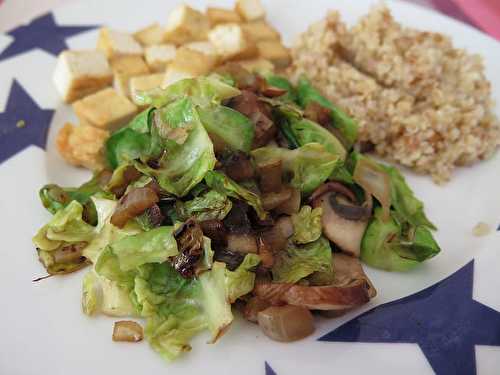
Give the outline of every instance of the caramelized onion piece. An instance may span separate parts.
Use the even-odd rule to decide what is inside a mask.
[[[134,321],[117,321],[114,325],[113,333],[112,337],[113,341],[120,342],[137,342],[142,341],[143,337],[143,329],[141,325]]]
[[[274,340],[284,342],[289,342],[299,340],[308,336],[314,332],[314,322],[311,312],[306,308],[298,306],[284,305],[286,306],[272,306],[258,313],[258,323],[264,333],[267,336]]]
[[[203,253],[203,233],[199,224],[193,219],[189,219],[184,223],[175,231],[174,236],[176,240],[179,252],[179,254],[173,258],[172,263],[175,269],[185,278],[190,278],[194,276],[195,268]]]
[[[131,191],[121,198],[111,218],[111,223],[119,228],[123,228],[127,221],[143,213],[147,209],[159,202],[158,196],[153,189],[146,187],[134,188],[130,190]]]

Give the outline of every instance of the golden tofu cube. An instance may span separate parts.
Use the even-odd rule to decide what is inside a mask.
[[[255,42],[266,41],[280,41],[281,37],[277,30],[264,21],[256,21],[254,22],[250,22],[241,24],[241,26],[246,35]]]
[[[245,59],[254,57],[257,55],[258,51],[255,44],[247,37],[239,24],[233,24],[222,24],[217,26],[210,31],[208,35],[209,41],[214,45],[218,55],[220,56],[222,60],[241,59]]]
[[[73,108],[77,116],[82,124],[93,126],[103,129],[110,130],[116,129],[128,123],[137,113],[138,109],[132,102],[112,88],[107,88],[73,103]]]
[[[122,56],[116,57],[111,60],[111,68],[113,72],[114,78],[114,82],[113,84],[118,93],[125,96],[129,96],[129,81],[131,77],[139,75],[143,75],[149,73],[149,69],[143,58],[141,56],[130,55],[126,56]]]
[[[237,0],[236,2],[235,9],[245,21],[253,21],[265,18],[265,10],[263,6],[259,0]]]
[[[135,104],[139,104],[134,100],[136,96],[139,92],[152,90],[152,89],[161,87],[165,74],[163,73],[154,74],[132,77],[130,80],[130,91],[132,99]]]
[[[97,45],[97,49],[103,51],[108,58],[125,55],[142,55],[143,53],[142,46],[129,34],[124,32],[108,29],[110,28],[101,28],[99,34]]]
[[[65,102],[69,103],[100,90],[112,83],[112,72],[106,57],[101,51],[93,50],[85,50],[77,51],[65,50],[58,57],[55,70],[54,71],[53,80],[56,88],[61,97]]]
[[[155,23],[136,32],[132,36],[143,46],[148,46],[160,44],[162,43],[164,35],[164,29],[157,23]]]
[[[162,86],[165,87],[179,80],[187,78],[191,78],[210,73],[215,66],[217,61],[216,57],[204,54],[204,53],[190,49],[186,47],[182,47],[177,50],[175,59],[171,62],[167,68]]]
[[[164,41],[180,45],[188,42],[195,41],[206,40],[207,33],[209,29],[209,22],[207,17],[202,13],[186,5],[179,5],[169,14],[164,35]]]
[[[241,17],[236,11],[222,8],[214,7],[207,7],[206,14],[210,24],[212,27],[224,23],[238,23],[242,21]]]
[[[85,125],[75,126],[70,123],[66,123],[62,129],[57,133],[56,144],[57,148],[61,156],[69,163],[76,166],[81,166],[93,170],[99,170],[104,168],[104,160],[103,151],[105,143],[109,136],[109,132],[105,130]]]
[[[274,64],[276,68],[281,69],[286,68],[291,62],[291,58],[290,51],[279,42],[275,41],[262,41],[257,43],[258,52],[260,57],[270,61]]]
[[[146,47],[145,52],[145,58],[148,65],[151,70],[156,72],[165,71],[166,67],[175,57],[176,53],[176,49],[175,45],[171,44],[162,44],[160,45],[155,45]]]

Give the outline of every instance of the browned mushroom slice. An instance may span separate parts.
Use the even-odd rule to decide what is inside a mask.
[[[307,308],[299,306],[286,305],[284,306],[271,306],[257,314],[258,323],[264,334],[274,340],[284,342],[289,342],[299,340],[308,336],[314,332],[314,322],[312,314]]]
[[[289,199],[285,202],[274,209],[274,212],[278,214],[282,214],[291,215],[296,213],[299,212],[300,208],[301,200],[301,194],[300,190],[294,188],[290,188],[292,193],[290,199]]]
[[[269,211],[274,209],[278,207],[291,199],[292,195],[293,189],[285,186],[282,189],[276,192],[269,192],[261,195],[262,206],[264,210]]]
[[[343,251],[354,256],[359,257],[362,239],[368,224],[368,220],[371,215],[372,205],[371,196],[368,195],[368,200],[362,205],[357,204],[354,194],[342,184],[331,182],[321,186],[311,195],[313,207],[322,207],[323,211],[322,220],[322,226],[324,235],[338,246]]]
[[[259,312],[264,310],[269,307],[270,307],[270,303],[268,301],[261,299],[257,297],[251,297],[248,301],[243,308],[243,316],[248,320],[252,322],[257,323],[257,317]]]
[[[362,280],[366,282],[368,287],[368,293],[370,298],[374,298],[377,293],[372,283],[366,275],[358,258],[356,258],[340,253],[334,253],[333,256],[334,281],[333,283],[340,286],[349,284],[358,280]]]
[[[344,311],[364,304],[376,295],[376,291],[363,270],[358,259],[341,254],[335,254],[333,260],[335,279],[332,285],[322,286],[306,286],[294,284],[264,282],[256,284],[253,292],[256,297],[263,299],[274,305],[287,304],[305,307],[314,310],[333,310]]]
[[[366,281],[359,280],[347,286],[337,286],[333,285],[325,286],[306,286],[294,284],[266,283],[257,284],[254,289],[254,293],[257,297],[268,300],[274,305],[284,303],[308,308],[316,310],[343,310],[366,304],[370,299]]]

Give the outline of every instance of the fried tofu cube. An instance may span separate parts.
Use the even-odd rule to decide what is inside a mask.
[[[215,47],[218,54],[222,60],[241,59],[251,58],[257,55],[258,52],[255,44],[247,37],[239,24],[233,24],[222,24],[217,26],[210,31],[208,35],[209,40]]]
[[[277,41],[262,41],[257,43],[257,47],[259,52],[260,57],[270,61],[274,64],[276,68],[281,69],[285,68],[291,63],[291,58],[290,51],[279,42]]]
[[[215,46],[210,42],[206,41],[202,41],[200,42],[193,42],[185,44],[183,47],[205,54],[205,55],[217,57],[217,52]]]
[[[166,67],[175,57],[176,53],[176,49],[175,45],[171,44],[162,44],[150,46],[145,49],[145,58],[148,65],[151,70],[155,72],[165,71]]]
[[[253,21],[265,18],[265,10],[263,6],[259,0],[237,0],[235,5],[235,9],[237,13],[239,13],[242,18],[247,21]]]
[[[133,36],[137,42],[138,41],[143,47],[154,45],[161,44],[163,40],[164,34],[164,29],[157,23],[155,23],[138,31],[133,34]]]
[[[81,166],[93,170],[99,170],[104,168],[104,158],[103,151],[105,143],[110,134],[108,131],[90,126],[83,125],[79,126],[75,126],[70,123],[66,123],[62,129],[57,133],[56,144],[57,148],[61,156],[69,163],[76,166]]]
[[[268,60],[261,58],[255,58],[257,59],[243,60],[238,61],[236,62],[242,66],[242,67],[251,72],[260,73],[265,73],[274,72],[274,64],[272,63]]]
[[[277,30],[264,21],[257,21],[251,22],[241,24],[241,26],[246,35],[255,42],[266,41],[280,41],[281,39],[280,35]]]
[[[136,104],[135,99],[136,96],[139,92],[152,90],[152,89],[161,87],[165,74],[161,73],[156,73],[158,74],[154,74],[132,77],[130,80],[130,91],[132,99]]]
[[[70,103],[85,96],[96,92],[112,83],[112,72],[105,55],[101,51],[93,50],[85,50],[75,51],[67,50],[59,54],[53,76],[53,80],[56,88],[61,97],[65,102]]]
[[[142,46],[135,40],[133,36],[127,33],[106,28],[101,28],[99,34],[97,45],[97,49],[103,51],[109,59],[119,56],[126,55],[142,55],[143,51]]]
[[[129,96],[129,81],[131,77],[149,73],[149,69],[143,58],[140,56],[132,55],[118,56],[111,60],[111,66],[114,78],[113,85],[115,89],[120,95]]]
[[[207,17],[202,13],[195,9],[183,4],[178,6],[170,13],[168,17],[164,35],[164,41],[180,45],[188,42],[195,41],[205,40],[209,29],[209,22]]]
[[[210,56],[198,51],[196,51],[186,47],[182,47],[177,50],[175,59],[171,62],[167,68],[162,86],[165,87],[179,80],[187,78],[191,78],[210,73],[213,68],[215,67],[217,60],[215,56]]]
[[[208,19],[211,27],[224,23],[237,23],[242,22],[241,16],[236,12],[237,11],[222,8],[214,7],[207,7],[206,14]]]
[[[114,130],[127,123],[137,113],[138,109],[132,102],[112,88],[107,88],[98,92],[88,96],[73,103],[73,109],[82,124],[89,125],[103,129],[110,130]]]

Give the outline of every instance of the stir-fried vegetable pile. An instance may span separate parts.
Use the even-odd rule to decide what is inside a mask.
[[[253,75],[234,65],[228,65],[212,76],[182,80],[164,89],[145,93],[138,98],[147,108],[125,127],[115,132],[106,143],[105,155],[109,166],[79,188],[65,188],[49,184],[40,190],[41,202],[54,217],[33,238],[41,261],[50,275],[70,273],[91,264],[83,282],[83,309],[86,314],[141,317],[145,319],[144,335],[154,349],[167,359],[173,359],[190,349],[189,340],[199,332],[208,328],[214,342],[227,330],[233,319],[231,304],[235,304],[247,319],[258,323],[269,337],[283,341],[299,339],[313,332],[313,321],[310,310],[331,310],[339,313],[368,302],[377,293],[362,269],[358,258],[369,265],[391,271],[407,271],[441,251],[432,236],[433,225],[425,216],[422,203],[414,195],[397,169],[380,164],[355,150],[357,123],[326,99],[304,78],[295,87],[283,77]],[[142,337],[134,322],[119,322],[114,336],[135,342]]]

